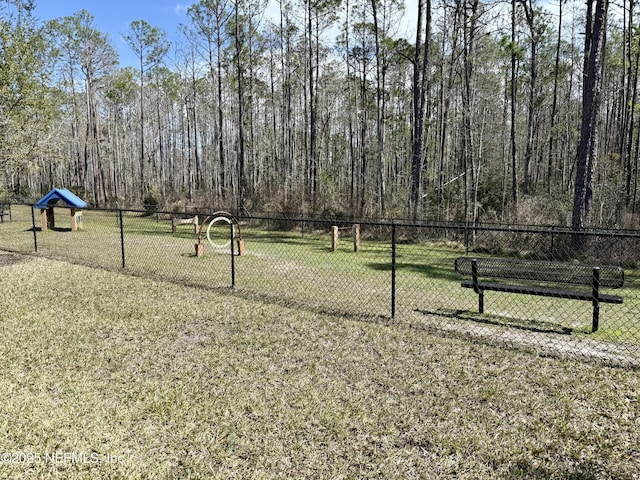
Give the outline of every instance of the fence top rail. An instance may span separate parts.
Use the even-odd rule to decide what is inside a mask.
[[[603,287],[620,288],[624,285],[624,272],[621,267],[613,265],[594,265],[548,261],[502,258],[482,257],[477,258],[467,257],[460,257],[455,260],[454,266],[457,274],[470,277],[473,273],[473,262],[475,261],[478,276],[483,277],[538,282],[589,286],[593,284],[594,274],[594,268],[600,268],[599,285]]]
[[[306,214],[292,215],[265,214],[251,215],[236,213],[232,211],[231,214],[240,221],[281,221],[314,223],[326,225],[346,225],[359,224],[363,226],[429,229],[443,229],[465,233],[476,232],[500,232],[563,235],[578,235],[586,237],[640,238],[640,230],[627,230],[608,228],[587,228],[577,231],[565,226],[511,224],[513,225],[493,224],[475,225],[457,222],[416,222],[404,219],[385,218],[379,219],[336,217],[318,217]],[[159,210],[152,212],[140,209],[92,207],[88,206],[82,210],[87,211],[121,212],[131,214],[173,216],[184,215],[184,211],[169,211]],[[34,203],[7,202],[8,204],[30,206]],[[212,213],[217,210],[202,208],[199,213],[207,212]]]

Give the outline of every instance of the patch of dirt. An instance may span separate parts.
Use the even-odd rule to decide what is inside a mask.
[[[0,267],[7,266],[22,262],[27,260],[27,257],[13,254],[0,254]]]
[[[543,355],[559,357],[571,357],[588,361],[599,360],[606,365],[636,367],[640,367],[640,358],[629,346],[624,344],[576,337],[568,334],[540,329],[524,329],[499,325],[481,324],[476,324],[471,327],[468,322],[455,321],[452,316],[448,319],[433,312],[420,312],[424,314],[424,328],[446,334],[451,334],[496,345],[520,348],[531,350]]]
[[[205,344],[209,340],[209,336],[205,334],[201,333],[203,326],[197,323],[193,323],[186,326],[186,331],[182,332],[177,338],[176,343],[182,345],[198,345]]]

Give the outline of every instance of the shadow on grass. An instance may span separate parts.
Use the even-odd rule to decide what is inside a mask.
[[[386,325],[395,325],[395,320],[389,315],[372,313],[356,313],[352,310],[329,306],[316,303],[312,303],[300,299],[286,298],[277,294],[272,294],[241,288],[235,288],[231,290],[235,296],[254,301],[260,301],[268,304],[305,311],[337,318],[343,320],[356,321]]]
[[[439,279],[451,281],[459,281],[461,280],[460,276],[455,273],[452,268],[442,267],[434,265],[430,265],[413,263],[398,263],[396,266],[396,271],[405,271],[411,273],[416,273],[427,277],[431,279]],[[365,265],[375,270],[385,272],[389,272],[392,270],[392,266],[390,262],[380,262],[378,263],[369,263]]]
[[[464,310],[452,310],[438,309],[433,311],[416,309],[415,312],[425,315],[430,315],[448,318],[462,321],[488,325],[505,327],[538,333],[557,334],[570,335],[577,330],[549,322],[537,320],[517,319],[485,314],[479,314]]]
[[[0,254],[0,267],[11,265],[18,263],[24,262],[32,258],[27,256],[22,255],[8,254]]]
[[[58,232],[72,232],[72,231],[71,227],[52,227],[54,228],[49,228],[49,231]],[[32,232],[34,231],[34,227],[31,227],[23,231],[24,233],[28,232]],[[42,228],[40,227],[35,227],[35,232],[40,232],[44,233],[46,232],[42,232]]]
[[[545,480],[552,477],[558,473],[547,467],[538,465],[533,465],[531,462],[520,459],[515,462],[509,473],[509,478],[518,479]],[[564,472],[562,478],[570,480],[594,480],[602,477],[601,466],[594,462],[586,461],[581,461],[576,464],[568,471]]]

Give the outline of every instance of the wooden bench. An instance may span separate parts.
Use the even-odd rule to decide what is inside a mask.
[[[462,287],[471,288],[478,294],[479,313],[484,313],[484,291],[492,291],[588,301],[593,304],[592,333],[598,330],[600,303],[623,304],[623,297],[601,293],[601,288],[621,288],[624,284],[624,273],[621,267],[610,265],[590,265],[548,261],[541,261],[498,258],[480,258],[460,257],[455,260],[455,272],[462,276],[471,277],[471,280],[462,281]],[[582,290],[575,288],[581,286],[591,288]]]
[[[11,206],[8,204],[0,204],[0,223],[4,223],[4,217],[7,216],[9,217],[9,221],[11,221]]]

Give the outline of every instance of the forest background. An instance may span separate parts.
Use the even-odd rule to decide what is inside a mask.
[[[408,10],[402,0],[280,0],[276,18],[265,17],[266,0],[202,0],[191,5],[175,40],[168,42],[167,32],[140,19],[132,22],[123,37],[139,61],[137,67],[121,67],[111,37],[97,28],[89,10],[41,23],[34,0],[0,0],[0,196],[30,202],[53,187],[66,186],[96,207],[140,207],[179,210],[188,205],[250,212],[441,221],[570,225],[577,229],[594,226],[637,228],[640,133],[638,126],[638,75],[640,64],[640,13],[634,0],[561,1],[552,6],[535,0],[419,0]],[[404,17],[412,18],[414,38],[406,39],[398,31]]]

